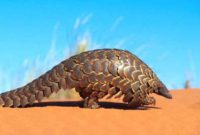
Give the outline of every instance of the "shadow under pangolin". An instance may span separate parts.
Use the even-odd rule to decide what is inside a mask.
[[[31,105],[27,105],[26,107],[23,108],[41,107],[55,106],[60,107],[78,107],[83,108],[83,101],[49,101],[47,102],[35,103]],[[128,107],[127,104],[123,103],[111,102],[99,102],[100,108],[112,109],[116,109],[131,110],[142,110],[157,109],[161,109],[160,107],[152,106],[148,106],[132,107]]]

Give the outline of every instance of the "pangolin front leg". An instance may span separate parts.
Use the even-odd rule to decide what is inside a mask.
[[[154,97],[150,97],[146,96],[145,98],[138,98],[136,97],[131,100],[128,104],[129,107],[137,108],[137,107],[145,105],[155,105],[156,103],[156,101]]]
[[[147,97],[141,101],[142,103],[142,105],[155,105],[156,103],[156,99],[153,97]]]

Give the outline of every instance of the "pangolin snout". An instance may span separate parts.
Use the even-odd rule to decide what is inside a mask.
[[[164,97],[169,98],[167,99],[172,99],[173,98],[166,86],[160,81],[158,85],[157,89],[155,93]]]

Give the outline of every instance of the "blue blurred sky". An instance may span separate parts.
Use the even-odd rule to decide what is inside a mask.
[[[45,59],[50,49],[54,44],[55,55],[59,58],[66,50],[75,45],[78,40],[86,37],[90,42],[90,48],[116,47],[129,50],[137,55],[153,68],[153,69],[169,88],[179,88],[183,87],[184,81],[188,79],[192,80],[192,84],[195,88],[200,86],[200,73],[198,69],[200,69],[200,52],[200,1],[196,0],[180,0],[175,1],[171,0],[166,1],[152,0],[102,0],[97,1],[93,0],[35,0],[8,0],[10,1],[2,0],[0,4],[0,90],[3,90],[16,87],[21,84],[12,85],[13,79],[17,79],[19,83],[23,80],[24,64],[28,61],[33,61],[38,58]]]

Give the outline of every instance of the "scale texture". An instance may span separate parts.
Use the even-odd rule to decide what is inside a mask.
[[[141,60],[137,57],[128,51],[116,49],[98,49],[100,50],[87,51],[71,57],[68,59],[63,61],[52,69],[26,85],[20,88],[13,90],[0,94],[0,105],[7,107],[23,107],[28,104],[32,104],[36,101],[40,102],[45,97],[49,97],[52,93],[57,92],[61,89],[68,89],[75,88],[76,90],[84,100],[84,107],[93,108],[99,108],[98,99],[104,98],[113,98],[111,97],[119,98],[123,95],[123,101],[131,106],[139,106],[144,105],[155,104],[155,98],[147,96],[151,93],[155,93],[164,96],[168,98],[172,98],[164,84],[160,81],[153,71]]]

